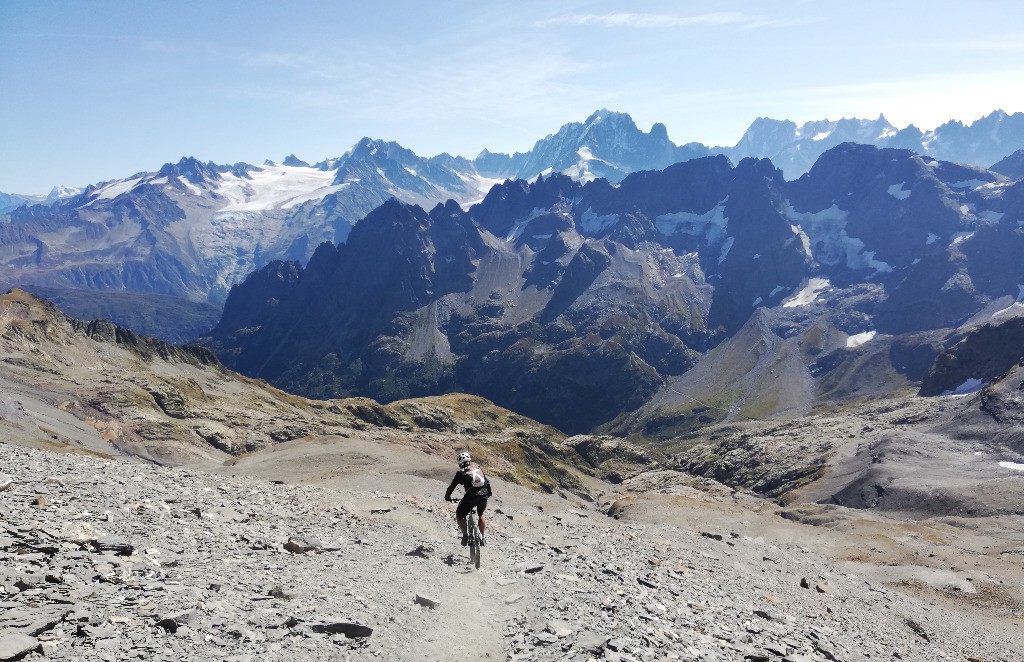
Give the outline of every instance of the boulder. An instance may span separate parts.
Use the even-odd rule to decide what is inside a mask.
[[[6,661],[15,659],[39,647],[39,641],[34,637],[18,633],[0,635],[0,660]]]

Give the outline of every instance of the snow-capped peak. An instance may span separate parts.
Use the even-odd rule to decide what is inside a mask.
[[[54,186],[45,199],[44,203],[48,204],[75,196],[81,193],[82,189],[77,187],[63,185]]]

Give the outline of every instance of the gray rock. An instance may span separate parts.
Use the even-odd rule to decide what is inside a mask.
[[[535,635],[535,639],[538,644],[544,645],[557,643],[558,639],[559,639],[556,635],[545,630],[540,632]]]
[[[572,634],[575,630],[567,622],[559,620],[549,620],[544,630],[554,635],[557,637],[562,638]]]
[[[302,554],[314,551],[321,547],[318,541],[308,539],[303,537],[291,536],[284,545],[284,549],[295,554]]]
[[[579,633],[575,640],[575,647],[588,652],[596,654],[600,654],[606,647],[611,637],[609,637],[589,631],[584,631]]]
[[[283,588],[279,586],[276,586],[269,590],[267,595],[273,598],[288,600],[292,600],[295,596],[291,594],[286,593]]]
[[[199,612],[195,610],[189,610],[160,618],[157,622],[158,626],[172,633],[176,633],[180,627],[185,626],[193,627],[197,624],[199,616]]]
[[[414,599],[414,603],[431,609],[435,609],[440,606],[440,602],[436,599],[424,596],[417,594]]]
[[[39,647],[39,641],[34,637],[19,633],[0,634],[0,660],[12,660],[33,650]]]

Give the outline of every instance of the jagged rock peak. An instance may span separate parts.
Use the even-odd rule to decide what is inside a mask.
[[[204,163],[192,156],[182,157],[177,164],[168,163],[163,166],[158,173],[160,176],[171,177],[183,177],[193,184],[200,184],[221,179],[217,165],[212,162]]]
[[[283,159],[282,165],[286,166],[295,167],[310,167],[308,162],[298,159],[294,154],[290,154]]]

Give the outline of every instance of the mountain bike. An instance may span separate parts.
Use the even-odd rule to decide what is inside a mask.
[[[481,543],[483,536],[479,528],[478,514],[475,506],[466,516],[468,544],[471,565],[475,566],[479,570],[481,563]],[[450,502],[458,502],[458,499],[449,499]]]
[[[481,564],[481,543],[482,535],[479,529],[478,521],[478,517],[475,507],[467,516],[467,532],[469,539],[468,545],[471,564],[478,570]]]

